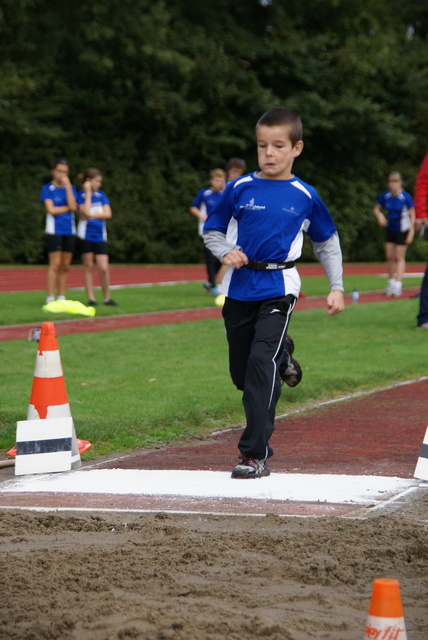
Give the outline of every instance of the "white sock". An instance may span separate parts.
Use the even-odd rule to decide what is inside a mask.
[[[63,301],[67,299],[66,298],[65,296],[57,296],[57,300],[59,301]]]
[[[56,299],[52,296],[47,296],[46,300],[46,304],[47,304],[54,301]]]

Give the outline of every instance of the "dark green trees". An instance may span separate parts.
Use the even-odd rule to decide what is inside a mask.
[[[419,0],[401,3],[396,0],[285,0],[233,2],[138,0],[69,1],[55,4],[46,0],[3,0],[0,22],[0,262],[35,262],[43,260],[44,211],[38,200],[41,184],[49,180],[49,164],[58,155],[69,158],[75,183],[79,172],[91,165],[103,170],[105,189],[112,203],[114,217],[108,226],[112,261],[165,262],[189,262],[202,259],[194,221],[187,209],[197,190],[206,184],[209,169],[224,165],[230,156],[244,156],[251,171],[257,168],[253,136],[255,122],[264,110],[280,103],[299,111],[304,123],[305,151],[294,167],[298,175],[318,188],[339,226],[346,260],[382,260],[382,236],[376,227],[371,212],[376,196],[384,187],[386,173],[393,168],[402,171],[411,192],[414,178],[427,146],[428,81],[426,72],[428,12]]]

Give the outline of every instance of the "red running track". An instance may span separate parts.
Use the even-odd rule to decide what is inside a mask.
[[[221,317],[221,311],[219,307],[211,306],[206,308],[127,315],[118,315],[100,318],[86,318],[75,320],[62,320],[56,322],[56,332],[58,336],[79,333],[90,333],[120,329],[134,328],[162,324],[173,324]],[[162,266],[111,266],[111,280],[119,285],[157,284],[167,282],[204,281],[205,267],[200,265],[174,267],[161,265]],[[0,291],[42,290],[46,272],[45,267],[2,267],[0,271]],[[0,327],[0,342],[18,339],[27,339],[30,329],[38,325],[34,323]],[[345,275],[384,273],[384,264],[351,264],[344,266]],[[325,296],[306,298],[299,298],[295,311],[301,311],[306,309],[323,308],[325,304]],[[320,264],[300,265],[299,270],[302,277],[323,276],[323,270]],[[360,303],[387,301],[392,299],[386,297],[380,292],[360,293]],[[70,287],[77,286],[82,274],[80,268],[76,267],[71,269],[69,280]],[[404,290],[402,299],[414,296],[418,288]],[[412,265],[412,272],[422,273],[424,265]],[[351,303],[351,297],[347,294],[344,301],[347,305]]]
[[[137,314],[123,315],[95,318],[84,318],[76,320],[63,320],[55,322],[55,329],[58,336],[80,333],[94,333],[122,329],[136,328],[164,324],[175,324],[210,319],[221,319],[221,309],[215,306],[202,308]],[[28,339],[29,331],[39,325],[33,324],[14,325],[0,327],[0,342],[21,339]],[[414,296],[418,289],[406,289],[401,298],[392,300],[379,292],[373,292],[360,294],[359,303],[380,302],[388,301],[397,303],[401,300]],[[293,313],[309,309],[325,308],[325,296],[315,297],[299,298]],[[348,293],[345,297],[345,305],[351,304],[351,297]]]
[[[206,279],[206,271],[204,265],[114,265],[110,265],[110,282],[115,286],[170,282],[197,281],[202,281]],[[2,266],[0,270],[0,292],[46,290],[47,266],[27,267],[16,267]],[[385,263],[355,263],[344,265],[344,275],[379,274],[385,274]],[[83,271],[81,266],[72,266],[69,272],[68,283],[68,288],[83,288]],[[320,276],[324,274],[322,267],[318,263],[298,265],[299,272],[302,277]],[[425,269],[425,263],[408,265],[408,272],[424,273]],[[99,286],[97,271],[94,275],[95,286]]]
[[[318,408],[312,412],[278,418],[272,443],[276,451],[271,463],[272,472],[299,473],[320,473],[397,476],[411,479],[426,429],[426,397],[428,390],[428,381],[424,379],[413,384],[405,385]],[[365,509],[343,504],[221,500],[213,500],[144,496],[105,496],[86,494],[4,494],[0,499],[0,507],[18,508],[133,509],[168,511],[197,511],[217,513],[275,513],[279,515],[340,515],[364,513]],[[195,469],[229,470],[236,462],[238,431],[232,430],[204,440],[156,451],[147,450],[102,464],[100,468]],[[221,310],[215,306],[202,309],[56,322],[57,334],[98,331],[163,323],[172,323],[221,317]],[[112,267],[112,276],[116,284],[142,284],[177,281],[202,281],[205,276],[204,267]],[[44,289],[45,268],[16,269],[2,268],[0,272],[0,290]],[[0,328],[0,340],[26,338],[30,325]],[[345,274],[384,273],[384,265],[345,265]],[[300,298],[296,310],[324,307],[325,298]],[[302,276],[323,275],[319,265],[304,265],[298,268]],[[360,294],[360,303],[387,299],[381,293]],[[81,268],[73,268],[69,286],[80,286]],[[423,272],[425,265],[412,265],[412,272]],[[405,297],[410,297],[415,291],[405,290]],[[6,276],[9,289],[4,288]]]

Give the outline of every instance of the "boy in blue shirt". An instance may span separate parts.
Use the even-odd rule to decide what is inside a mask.
[[[300,278],[294,263],[301,255],[303,232],[307,232],[312,241],[315,255],[324,267],[330,286],[326,308],[328,314],[333,316],[344,310],[341,249],[336,229],[328,210],[314,189],[292,174],[293,161],[303,151],[302,124],[298,115],[286,108],[276,107],[265,113],[255,126],[260,171],[246,175],[227,186],[222,199],[209,216],[204,225],[203,238],[206,245],[229,268],[223,280],[222,289],[226,296],[223,312],[229,349],[229,367],[233,383],[243,392],[246,426],[239,442],[240,462],[232,471],[233,478],[259,478],[270,474],[266,460],[274,454],[269,442],[274,430],[275,408],[280,395],[282,373],[290,365],[291,352],[286,343],[287,328],[300,291]]]
[[[198,235],[202,236],[203,225],[209,214],[221,199],[225,186],[226,173],[221,169],[217,168],[210,171],[210,188],[205,188],[200,190],[189,208],[190,213],[198,219]],[[221,265],[221,263],[204,244],[204,252],[207,274],[207,281],[204,286],[213,296],[217,296],[218,293],[216,281],[216,277]]]
[[[407,247],[413,241],[415,221],[415,212],[412,196],[403,190],[401,174],[393,170],[388,177],[388,190],[382,193],[379,197],[373,211],[379,226],[386,229],[385,246],[385,252],[388,274],[388,284],[385,290],[385,295],[398,297],[402,296],[402,281],[405,271],[405,258]],[[386,212],[386,217],[383,212],[383,208]]]

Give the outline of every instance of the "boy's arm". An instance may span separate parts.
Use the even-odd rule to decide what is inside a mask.
[[[213,254],[216,257],[222,262],[225,255],[234,252],[240,252],[244,256],[245,256],[240,247],[231,243],[226,240],[226,235],[220,231],[214,230],[209,230],[207,231],[203,231],[202,235],[205,245]]]
[[[210,214],[204,226],[202,237],[206,247],[227,267],[234,267],[238,269],[248,263],[248,258],[239,245],[227,239],[227,232],[234,208],[233,199],[233,182],[227,186],[222,198]]]
[[[335,232],[326,242],[312,242],[314,253],[316,257],[322,265],[330,284],[330,292],[327,298],[327,305],[326,310],[328,314],[334,316],[344,310],[344,300],[343,293],[344,289],[343,282],[342,256],[338,234]]]
[[[195,206],[190,206],[189,209],[190,213],[192,214],[199,219],[204,222],[207,218],[207,217],[206,213],[203,213],[199,208]]]

